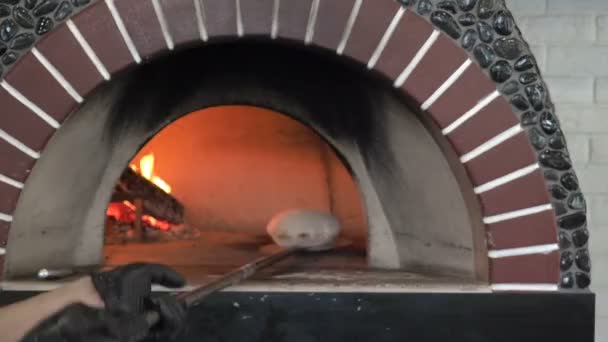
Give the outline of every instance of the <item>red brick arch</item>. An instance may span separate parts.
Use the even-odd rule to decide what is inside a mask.
[[[557,290],[560,277],[560,265],[556,219],[536,155],[508,100],[498,92],[496,85],[458,44],[423,17],[391,0],[360,1],[356,0],[317,1],[313,0],[204,0],[204,8],[197,7],[192,0],[171,0],[149,1],[116,0],[96,2],[48,34],[5,75],[0,90],[0,157],[0,176],[6,181],[0,182],[0,242],[4,248],[12,216],[22,187],[48,140],[93,89],[124,69],[186,45],[201,44],[215,37],[233,38],[252,35],[295,40],[307,45],[319,46],[356,60],[368,68],[384,74],[411,102],[434,120],[461,159],[478,196],[487,229],[491,282],[495,290]]]

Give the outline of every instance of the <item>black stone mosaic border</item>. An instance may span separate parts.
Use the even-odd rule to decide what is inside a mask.
[[[420,14],[459,43],[496,83],[502,94],[508,98],[538,155],[538,160],[544,171],[547,184],[558,220],[561,255],[561,289],[587,289],[590,284],[590,260],[588,249],[589,234],[587,229],[586,206],[566,145],[566,141],[555,113],[555,109],[538,67],[528,45],[523,38],[503,0],[395,0]],[[0,80],[23,54],[55,27],[97,0],[0,0]]]
[[[95,2],[91,0],[0,0],[0,77],[3,77],[6,73],[17,61],[21,56],[34,46],[37,41],[61,23],[93,2]]]
[[[588,248],[589,233],[587,229],[586,204],[568,152],[566,140],[555,113],[555,108],[546,85],[542,78],[539,68],[511,13],[506,6],[504,0],[396,0],[401,4],[418,13],[455,40],[497,85],[498,89],[510,102],[537,153],[538,160],[544,173],[559,227],[559,240],[561,252],[561,289],[587,289],[590,284],[591,263]]]

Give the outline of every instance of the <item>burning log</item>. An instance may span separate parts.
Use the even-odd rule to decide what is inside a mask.
[[[150,215],[157,219],[167,221],[173,224],[179,224],[183,223],[184,208],[182,204],[172,196],[147,179],[142,176],[130,168],[126,168],[116,186],[112,197],[111,202],[120,202],[127,201],[134,203],[137,199],[141,199],[142,204],[143,214]]]

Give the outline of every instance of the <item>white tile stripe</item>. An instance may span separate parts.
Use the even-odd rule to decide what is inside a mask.
[[[472,63],[472,59],[467,59],[439,88],[421,105],[421,109],[424,111],[428,110],[453,84],[457,81],[468,68]]]
[[[440,35],[440,33],[438,30],[434,30],[430,35],[423,45],[419,50],[412,60],[394,82],[394,87],[398,88],[402,86],[407,80],[418,65],[434,44]]]
[[[8,222],[12,222],[13,218],[11,215],[3,214],[5,213],[0,213],[0,221]]]
[[[31,49],[32,53],[36,58],[43,66],[55,79],[66,91],[76,102],[81,103],[84,101],[82,97],[63,75],[55,67],[36,47]]]
[[[272,17],[271,38],[276,39],[278,35],[280,21],[279,23],[280,0],[274,0],[273,10]]]
[[[123,39],[127,47],[133,58],[136,63],[141,63],[141,57],[135,46],[131,37],[129,34],[127,29],[115,5],[114,0],[105,0],[106,4],[107,5]]]
[[[0,138],[4,140],[13,146],[29,156],[34,159],[36,159],[40,158],[40,154],[37,152],[33,150],[20,141],[16,139],[4,131],[5,130],[0,129]]]
[[[509,220],[517,218],[531,215],[546,211],[553,209],[551,204],[547,204],[534,207],[518,210],[511,212],[490,216],[483,218],[483,224],[491,224]]]
[[[305,44],[310,44],[312,41],[314,37],[315,30],[317,19],[320,2],[320,0],[313,0],[310,11],[306,34],[305,37]]]
[[[547,244],[545,245],[530,246],[526,247],[509,249],[499,250],[495,250],[489,251],[488,256],[493,259],[505,258],[519,256],[537,254],[548,254],[560,249],[558,244]]]
[[[492,284],[491,287],[493,291],[516,292],[555,292],[559,290],[558,286],[555,284]]]
[[[521,132],[523,132],[523,129],[520,124],[518,124],[497,135],[471,151],[463,155],[460,159],[463,164],[468,162],[474,159],[497,146]]]
[[[244,27],[242,14],[241,7],[241,1],[239,0],[234,0],[236,1],[235,5],[236,9],[236,17],[237,33],[238,37],[243,37],[244,33]]]
[[[90,45],[86,40],[78,28],[72,20],[68,18],[67,22],[67,26],[84,51],[87,55],[98,71],[103,78],[107,81],[111,79],[111,77],[108,71],[105,66],[101,61]]]
[[[166,43],[168,49],[173,50],[175,46],[165,15],[163,9],[159,0],[152,0],[153,7],[161,28],[162,33]]]
[[[339,44],[336,50],[337,55],[342,55],[345,49],[351,34],[353,28],[358,17],[362,4],[363,0],[356,0],[353,6],[351,13],[347,22],[342,36]]]
[[[196,16],[198,28],[201,39],[201,40],[206,41],[208,40],[208,34],[205,26],[204,15],[204,8],[202,2],[204,0],[193,0],[194,2]]]
[[[3,88],[17,100],[20,102],[46,122],[52,127],[56,129],[60,127],[60,124],[56,120],[35,104],[28,99],[16,89],[6,82],[6,80],[1,80],[0,84]]]
[[[0,182],[2,182],[12,186],[16,188],[21,189],[24,187],[24,184],[11,178],[6,176],[2,174],[0,174]]]
[[[500,96],[500,91],[496,90],[481,100],[471,109],[465,113],[451,124],[442,130],[442,132],[445,136],[449,134],[459,127],[465,122],[474,116],[480,111],[491,103]]]
[[[535,163],[535,164],[525,167],[486,183],[474,188],[474,192],[477,194],[481,194],[506,184],[530,174],[541,167]]]
[[[372,69],[376,65],[394,32],[399,24],[402,18],[406,11],[405,7],[401,6],[396,13],[380,41],[378,45],[373,54],[368,62],[367,67],[368,69]]]
[[[0,256],[5,255],[6,253],[6,252],[5,248],[0,248]]]

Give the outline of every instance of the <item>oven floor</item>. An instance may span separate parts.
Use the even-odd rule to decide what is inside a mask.
[[[296,255],[274,265],[238,287],[238,290],[309,291],[353,291],[368,290],[378,292],[410,291],[415,292],[456,292],[469,291],[476,292],[485,291],[487,286],[461,278],[431,276],[402,271],[375,270],[367,267],[365,249],[355,244],[351,244],[327,252]],[[204,233],[198,240],[161,243],[118,245],[109,245],[105,247],[106,267],[112,267],[134,262],[152,262],[170,265],[187,277],[190,286],[199,285],[274,251],[278,248],[267,238],[235,233]]]

